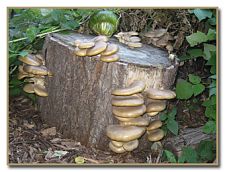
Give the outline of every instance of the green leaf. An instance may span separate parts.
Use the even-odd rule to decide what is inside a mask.
[[[204,101],[202,105],[206,107],[213,106],[211,105],[216,105],[216,96],[212,96],[211,98],[210,96],[210,99],[205,101],[205,103]]]
[[[205,86],[202,84],[195,84],[197,85],[193,85],[192,87],[194,94],[194,96],[196,96],[200,94],[205,90]]]
[[[210,25],[215,26],[216,24],[216,17],[213,17],[207,20]]]
[[[191,56],[191,60],[193,58],[202,57],[203,56],[203,52],[202,49],[188,49],[187,53]]]
[[[211,40],[216,40],[216,30],[212,29],[209,29],[207,34],[208,40],[213,41]]]
[[[216,46],[211,44],[207,44],[206,43],[202,44],[204,45],[204,54],[205,54],[204,58],[205,60],[209,60],[211,57],[211,52],[215,52],[216,50]]]
[[[208,78],[215,79],[218,77],[216,75],[212,75]]]
[[[213,106],[207,106],[205,112],[205,116],[211,119],[216,119],[216,105],[211,105]]]
[[[202,161],[210,161],[214,160],[215,156],[214,149],[214,143],[213,141],[205,140],[203,141],[201,141],[198,146],[196,150],[199,156]]]
[[[192,84],[191,84],[185,80],[181,80],[183,79],[179,80],[178,81],[176,85],[176,94],[178,99],[188,99],[193,95]]]
[[[41,8],[40,11],[42,16],[46,16],[50,14],[53,10],[54,9]]]
[[[23,90],[19,87],[12,87],[14,88],[10,88],[9,91],[9,95],[12,96],[16,96],[21,95],[22,91]]]
[[[167,160],[172,163],[176,163],[177,162],[175,157],[173,153],[167,150],[164,150]]]
[[[77,28],[78,26],[79,28],[79,23],[77,21],[73,20],[74,21],[70,21],[62,22],[61,24],[62,28],[68,29],[69,30],[73,30]]]
[[[198,19],[200,21],[201,21],[206,18],[211,18],[212,16],[212,12],[210,10],[202,9],[197,9],[193,10],[193,11],[195,15]]]
[[[192,163],[197,163],[198,162],[197,159],[198,158],[197,153],[193,148],[189,147],[184,147],[182,150],[182,156],[184,157],[185,161],[185,162]]]
[[[167,127],[174,135],[178,135],[178,125],[177,121],[176,121],[173,119],[169,119],[166,121]]]
[[[168,118],[171,119],[175,119],[175,117],[177,113],[177,108],[175,106],[169,114],[168,112]]]
[[[188,77],[189,77],[189,81],[194,84],[199,84],[201,82],[201,78],[198,76],[191,74],[189,74]]]
[[[216,65],[212,65],[210,71],[211,74],[216,74]]]
[[[37,28],[33,26],[31,27],[30,27],[26,30],[26,34],[28,38],[30,41],[31,42],[36,38],[36,34],[37,35],[39,31],[38,28]]]
[[[211,96],[216,95],[216,91],[217,91],[216,87],[212,88],[210,88],[209,92],[209,96]]]
[[[205,65],[216,65],[216,57],[215,56],[211,56],[211,58],[209,59]]]
[[[190,45],[192,47],[204,42],[208,41],[208,37],[205,33],[198,31],[196,32],[198,33],[194,33],[188,36],[186,36],[186,39]]]
[[[24,50],[20,52],[19,51],[19,56],[25,57],[26,56],[30,53],[29,52],[25,50]]]
[[[211,134],[216,133],[216,121],[209,120],[203,127],[203,132],[207,134]]]
[[[167,119],[167,115],[165,114],[160,114],[160,119],[161,121],[165,121]]]
[[[185,157],[181,155],[182,156],[178,157],[178,163],[184,163],[185,161]]]

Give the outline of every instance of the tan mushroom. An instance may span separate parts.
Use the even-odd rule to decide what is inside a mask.
[[[156,29],[158,30],[150,31],[144,34],[145,37],[153,38],[156,37],[160,37],[164,35],[165,33],[166,35],[167,29]]]
[[[118,45],[114,44],[108,44],[107,48],[105,48],[107,49],[100,54],[103,56],[107,56],[115,54],[119,49]]]
[[[142,47],[142,43],[138,42],[128,42],[128,44],[127,45],[131,48],[138,48]]]
[[[120,122],[120,125],[127,126],[148,126],[149,124],[149,119],[148,118],[140,117],[136,117],[138,118],[133,118],[127,121]],[[128,117],[127,119],[129,119]]]
[[[133,118],[126,118],[120,117],[115,115],[115,119],[116,117],[119,121],[124,122],[130,121],[131,119],[135,119]]]
[[[32,74],[26,74],[18,73],[18,77],[17,75],[18,80],[20,80],[26,77],[34,77],[34,75]]]
[[[47,75],[52,76],[52,73],[44,66],[31,66],[27,65],[23,67],[23,70],[28,73],[30,74],[41,75]]]
[[[146,110],[146,106],[144,105],[140,105],[142,106],[125,107],[121,107],[113,106],[112,109],[113,114],[120,117],[125,118],[135,118],[140,116],[144,114]]]
[[[108,137],[112,140],[123,142],[126,142],[137,139],[143,135],[145,131],[145,129],[144,127],[128,126],[113,125],[109,125],[107,128],[106,133]]]
[[[172,99],[176,97],[176,93],[170,90],[161,90],[152,88],[148,88],[150,89],[146,90],[147,96],[152,99]]]
[[[109,147],[113,152],[118,153],[123,153],[127,151],[122,147],[118,147],[114,146],[110,141],[109,143]]]
[[[74,44],[77,48],[79,46],[82,41],[80,40],[75,40]]]
[[[26,84],[23,88],[23,90],[27,93],[34,93],[34,84]]]
[[[83,57],[87,55],[87,49],[80,49],[77,47],[76,47],[74,52],[76,56],[78,56]]]
[[[160,112],[147,112],[147,115],[151,117],[155,116]]]
[[[17,59],[24,63],[30,65],[34,66],[38,66],[42,65],[42,63],[39,59],[34,56],[35,55],[28,54],[28,55],[24,57],[20,57]]]
[[[106,62],[114,62],[119,60],[119,55],[117,54],[112,54],[114,55],[105,56],[101,55],[100,58],[101,61]]]
[[[164,136],[164,131],[161,129],[155,129],[157,130],[153,130],[147,131],[148,135],[148,140],[151,141],[155,141],[153,142],[161,140]]]
[[[157,102],[148,104],[146,111],[147,112],[158,112],[163,111],[166,107],[166,103],[164,101],[160,102],[156,103]]]
[[[139,37],[133,36],[131,37],[130,38],[130,42],[140,42],[141,40]]]
[[[35,94],[38,94],[36,95],[44,97],[48,96],[47,90],[46,90],[45,86],[36,84],[34,86],[34,90]]]
[[[112,140],[111,139],[111,143],[116,147],[122,147],[124,143],[127,143],[125,142],[120,142]]]
[[[112,99],[112,105],[117,106],[139,106],[144,104],[144,102],[143,98],[142,98],[139,96],[135,94],[134,95],[128,96],[113,96]]]
[[[160,128],[162,126],[162,122],[160,120],[157,120],[150,122],[149,126],[145,129],[149,130],[154,130]]]
[[[86,49],[94,47],[95,43],[96,42],[89,41],[91,42],[81,42],[78,44],[78,48],[81,49]]]
[[[100,35],[96,37],[91,40],[92,41],[97,42],[101,41],[104,42],[108,42],[108,40],[109,40],[107,36]]]
[[[144,82],[139,80],[137,80],[132,83],[132,84],[125,88],[116,89],[112,91],[112,94],[115,95],[124,96],[135,94],[141,92],[145,89],[146,86]]]
[[[137,140],[134,140],[127,142],[122,145],[125,150],[128,151],[132,151],[138,147],[139,143],[140,142],[136,139]]]
[[[29,74],[23,70],[24,65],[23,67],[23,65],[19,65],[18,70],[21,74]]]
[[[95,46],[89,49],[87,49],[87,56],[94,56],[99,54],[106,50],[107,46],[107,43],[102,41],[97,41],[99,42],[96,42]]]
[[[39,54],[36,54],[35,57],[41,61],[42,65],[45,65],[45,60],[43,56]]]

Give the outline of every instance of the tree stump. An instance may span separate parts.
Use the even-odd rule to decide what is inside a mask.
[[[147,87],[162,88],[169,89],[174,83],[178,66],[177,61],[170,61],[167,52],[144,44],[142,48],[131,49],[114,39],[110,39],[110,41],[119,45],[119,49],[120,61],[111,63],[101,62],[98,56],[90,57],[78,57],[74,55],[74,48],[73,44],[76,39],[92,39],[94,36],[72,33],[67,35],[59,34],[52,34],[47,37],[45,43],[43,50],[46,61],[46,65],[49,70],[54,73],[54,77],[46,79],[49,96],[45,98],[38,98],[39,109],[45,122],[52,126],[56,126],[58,130],[62,133],[64,137],[71,138],[86,146],[90,146],[104,150],[108,149],[109,140],[106,135],[106,127],[110,124],[119,123],[112,115],[111,92],[114,89],[127,86],[135,80],[142,80],[146,82]]]

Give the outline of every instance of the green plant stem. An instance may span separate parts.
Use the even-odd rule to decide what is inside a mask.
[[[48,34],[53,33],[54,33],[67,30],[68,29],[63,28],[65,29],[58,29],[44,33],[39,34],[35,37],[42,37]],[[9,43],[13,43],[28,39],[28,37],[24,37],[22,38],[21,38],[9,41]]]

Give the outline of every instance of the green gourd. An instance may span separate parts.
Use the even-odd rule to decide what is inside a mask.
[[[119,19],[118,16],[111,11],[105,10],[101,11],[100,11],[92,15],[89,21],[89,27],[92,31],[98,35],[112,36],[113,33],[116,32],[119,23]]]

